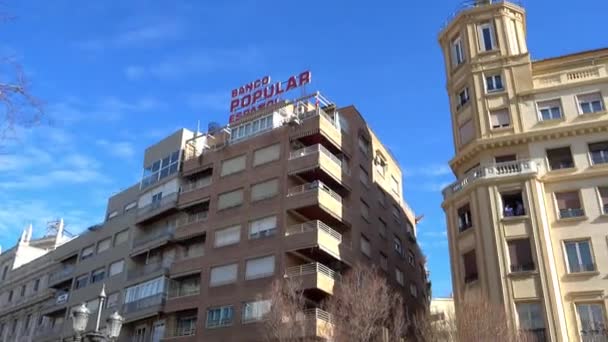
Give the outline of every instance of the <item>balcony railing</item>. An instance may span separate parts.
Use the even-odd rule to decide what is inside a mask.
[[[335,192],[329,187],[320,181],[315,181],[313,182],[304,184],[290,188],[287,195],[289,197],[294,196],[316,190],[320,190],[326,193],[342,204],[342,198],[339,194]]]
[[[175,287],[171,288],[171,289],[168,294],[168,298],[177,298],[189,296],[198,295],[200,292],[200,285],[194,288],[187,288],[189,289],[181,288],[177,282],[176,281]]]
[[[147,232],[140,237],[133,240],[133,248],[135,248],[157,240],[166,239],[164,238],[170,239],[175,232],[175,228],[172,224],[161,229],[155,230],[157,231]]]
[[[446,28],[454,18],[458,16],[463,11],[482,6],[495,4],[506,3],[510,3],[515,4],[521,6],[521,0],[466,0],[462,1],[459,7],[449,15],[442,27],[442,30]]]
[[[324,146],[320,144],[310,146],[294,151],[290,152],[289,160],[295,159],[309,155],[314,154],[322,154],[329,158],[334,162],[340,167],[342,167],[342,161],[328,150]]]
[[[123,313],[127,314],[135,312],[149,308],[155,306],[164,305],[166,298],[166,293],[163,292],[137,300],[132,302],[126,303],[123,306]]]
[[[596,267],[594,263],[589,263],[585,264],[582,264],[570,265],[570,273],[592,272],[596,270]]]
[[[128,270],[127,280],[130,281],[144,276],[151,273],[157,272],[164,269],[168,271],[171,266],[173,262],[172,258],[161,262],[142,265],[137,265],[132,269]]]
[[[139,217],[147,214],[156,210],[173,206],[176,204],[178,197],[178,192],[175,192],[162,197],[159,201],[153,202],[145,206],[138,208],[137,215]]]
[[[194,223],[206,221],[208,218],[209,211],[203,211],[198,213],[189,215],[178,220],[177,223],[177,227],[179,227],[189,225]]]
[[[322,232],[326,234],[340,242],[342,242],[342,235],[321,221],[317,220],[309,221],[301,224],[293,225],[287,228],[285,234],[286,236],[316,231]]]
[[[212,180],[211,176],[209,176],[197,180],[193,182],[190,182],[182,186],[181,191],[181,193],[186,193],[192,191],[209,186],[210,185],[211,185]]]
[[[49,284],[53,284],[58,282],[70,276],[74,273],[75,269],[75,265],[66,265],[54,271],[50,274],[48,282]]]
[[[584,210],[581,208],[568,208],[566,209],[560,209],[559,211],[559,215],[560,219],[573,218],[577,217],[581,217],[585,215]]]
[[[587,67],[572,71],[573,70],[540,75],[534,78],[533,80],[535,88],[542,88],[555,86],[565,84],[579,82],[591,79],[605,77],[607,73],[606,68],[601,65],[596,66]]]
[[[285,274],[288,277],[295,277],[307,275],[320,273],[335,280],[340,277],[339,273],[320,263],[316,262],[314,263],[304,264],[302,265],[290,267],[286,269]]]
[[[537,171],[537,164],[530,160],[520,160],[516,161],[501,163],[485,166],[478,167],[468,172],[465,177],[453,183],[444,189],[443,192],[444,199],[446,199],[452,195],[461,191],[467,187],[470,184],[480,179],[488,179],[492,178],[505,177],[528,174],[535,174]]]
[[[186,328],[177,328],[173,331],[169,331],[165,337],[166,338],[170,338],[188,336],[192,336],[196,335],[196,328],[194,327],[190,327]]]
[[[533,271],[535,270],[535,265],[532,261],[531,263],[515,264],[517,265],[510,265],[511,272],[514,273],[522,272]]]

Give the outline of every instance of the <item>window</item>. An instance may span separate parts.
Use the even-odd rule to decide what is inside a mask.
[[[273,197],[273,196],[277,195],[278,191],[279,185],[278,179],[274,179],[270,180],[260,183],[256,184],[251,187],[251,200],[252,202],[261,200]]]
[[[89,258],[93,256],[94,252],[94,247],[93,245],[85,247],[81,252],[81,256],[80,259],[81,261]]]
[[[474,137],[475,133],[475,129],[474,124],[472,119],[469,119],[469,120],[462,124],[459,128],[459,132],[460,144],[462,145],[466,144],[471,141]]]
[[[376,171],[380,176],[384,177],[386,172],[387,167],[387,163],[385,159],[379,155],[378,154],[374,160],[374,167]]]
[[[231,134],[230,138],[231,142],[234,142],[254,136],[273,129],[273,115],[271,114],[234,127],[231,128]]]
[[[246,155],[243,155],[222,161],[221,166],[221,171],[220,173],[221,177],[227,176],[244,170],[246,166]]]
[[[567,258],[568,272],[573,273],[588,272],[595,271],[595,267],[592,255],[590,241],[588,240],[579,240],[577,241],[568,241],[564,242],[565,249]]]
[[[158,208],[161,206],[162,202],[162,192],[158,192],[158,193],[153,194],[151,202],[151,207],[154,208]]]
[[[379,233],[381,237],[386,238],[387,230],[387,226],[385,222],[382,218],[378,218],[379,220]]]
[[[245,278],[248,280],[261,278],[270,276],[274,274],[275,264],[275,258],[272,254],[271,256],[269,256],[247,260],[246,263],[246,273]]]
[[[578,191],[570,191],[568,192],[563,192],[555,193],[555,196],[559,213],[559,218],[562,219],[576,217],[581,217],[585,215],[584,210],[581,203]]]
[[[368,173],[364,168],[360,166],[359,175],[359,179],[362,184],[367,188],[369,188],[369,175]]]
[[[532,255],[530,241],[527,237],[522,239],[517,239],[511,240],[507,242],[509,253],[510,265],[510,269],[512,273],[520,272],[531,271],[535,270],[535,266]]]
[[[99,299],[97,298],[86,302],[85,304],[88,310],[92,313],[97,312],[99,307]]]
[[[526,212],[525,208],[523,204],[523,198],[521,192],[505,193],[501,194],[503,209],[503,217],[510,217],[525,216]]]
[[[109,249],[111,247],[112,239],[110,238],[106,238],[106,239],[99,241],[97,245],[97,253],[99,253]]]
[[[255,239],[272,236],[276,234],[277,228],[277,216],[270,216],[265,218],[264,218],[253,221],[250,222],[249,229],[249,239]]]
[[[178,317],[177,321],[176,334],[178,336],[191,336],[195,334],[196,325],[197,319],[196,315],[189,315],[191,316],[182,317]]]
[[[122,231],[117,233],[114,237],[114,246],[117,246],[128,241],[128,229],[126,229]]]
[[[108,295],[107,298],[105,305],[106,308],[112,308],[118,306],[118,304],[120,296],[120,292],[115,292]]]
[[[237,279],[238,266],[235,262],[234,264],[230,264],[221,266],[212,267],[210,273],[210,280],[209,285],[210,287],[224,285],[232,283],[236,281]]]
[[[361,201],[361,215],[365,220],[369,222],[369,207],[362,199]]]
[[[400,269],[396,268],[395,269],[395,275],[397,283],[398,283],[403,286],[404,284],[404,274]]]
[[[583,114],[595,113],[604,111],[604,104],[602,98],[601,93],[597,92],[589,94],[582,95],[578,95],[577,97],[579,108],[580,113]]]
[[[489,93],[500,91],[501,91],[505,88],[503,88],[502,76],[500,74],[496,75],[486,76],[486,91]]]
[[[22,297],[24,297],[26,292],[26,285],[22,285],[20,293],[21,298]]]
[[[137,206],[137,201],[135,201],[130,203],[126,205],[125,204],[124,211],[125,212],[127,212],[131,210],[136,208]]]
[[[478,25],[478,33],[479,45],[480,51],[489,51],[494,50],[495,46],[495,40],[493,26],[491,23],[487,22]]]
[[[475,250],[471,250],[463,255],[464,275],[464,280],[465,284],[478,280],[478,273],[476,259]]]
[[[8,266],[4,266],[2,274],[2,280],[4,280],[6,278],[9,268]]]
[[[451,46],[452,64],[453,66],[457,66],[465,62],[465,58],[463,43],[461,37],[456,37],[452,42]]]
[[[490,111],[490,116],[491,124],[493,129],[509,127],[511,125],[510,116],[509,112],[507,108],[503,108],[503,109],[494,110]]]
[[[243,201],[243,189],[238,189],[233,191],[224,193],[218,196],[218,210],[221,210],[241,205]]]
[[[392,175],[391,178],[391,191],[395,194],[399,196],[400,194],[400,188],[399,181],[396,177]]]
[[[410,250],[408,250],[408,261],[411,266],[415,266],[415,257],[414,253]]]
[[[512,162],[517,160],[517,158],[515,154],[510,154],[512,155],[508,155],[496,156],[495,159],[495,163],[499,164],[502,163]]]
[[[107,216],[107,218],[108,220],[113,218],[117,216],[118,216],[118,211],[114,211],[110,212]]]
[[[36,279],[34,283],[33,290],[34,292],[38,291],[40,283],[40,279]]]
[[[27,332],[29,329],[31,324],[32,316],[31,314],[28,314],[25,319],[24,324],[24,331],[26,336],[29,336],[29,333]]]
[[[395,235],[393,240],[394,244],[394,250],[399,256],[403,255],[403,249],[401,240],[396,236]]]
[[[604,187],[599,187],[598,190],[600,196],[603,213],[603,214],[608,215],[608,186]]]
[[[602,142],[594,143],[587,145],[590,153],[591,159],[593,165],[604,164],[608,163],[608,141],[604,141]]]
[[[574,167],[574,163],[570,147],[561,147],[563,148],[548,149],[546,152],[550,170],[554,170],[565,169]]]
[[[13,292],[14,294],[13,290],[10,290],[8,297],[8,302],[11,302],[13,297]]]
[[[169,297],[177,297],[190,296],[195,295],[200,293],[200,274],[196,274],[184,277],[177,279],[171,283]]]
[[[380,266],[382,270],[387,271],[388,267],[388,258],[385,254],[381,252],[380,255]]]
[[[415,284],[410,284],[409,291],[410,289],[410,295],[415,298],[419,297],[418,296],[418,292],[417,288]]]
[[[457,211],[458,219],[458,226],[459,232],[462,232],[472,227],[472,223],[470,206],[471,205],[467,204],[458,209]]]
[[[153,162],[148,166],[144,168],[144,174],[141,183],[140,188],[143,189],[157,182],[162,179],[167,177],[177,172],[180,160],[181,151],[178,150],[171,153],[160,159]]]
[[[82,288],[86,286],[88,282],[88,275],[82,275],[78,277],[77,277],[74,282],[74,290]]]
[[[604,303],[576,303],[576,310],[579,322],[579,331],[582,338],[581,341],[583,342],[606,341],[606,329],[607,323],[605,318]]]
[[[183,246],[183,257],[185,258],[198,257],[204,255],[204,239],[203,241],[199,240],[195,240],[185,243]]]
[[[251,322],[262,320],[270,311],[271,307],[271,300],[258,300],[260,301],[255,301],[244,303],[243,307],[242,318],[242,323],[246,323]]]
[[[254,167],[270,162],[280,159],[280,144],[275,144],[270,146],[258,149],[254,151],[253,160],[253,165]]]
[[[110,264],[109,269],[109,277],[122,273],[124,268],[124,260],[120,260]]]
[[[240,241],[240,237],[241,225],[236,225],[231,227],[226,228],[215,231],[214,243],[214,247],[220,247],[235,244]]]
[[[233,306],[225,306],[221,307],[208,309],[207,313],[207,317],[206,328],[212,328],[223,327],[232,325],[233,319]]]
[[[562,113],[561,102],[558,98],[557,100],[553,100],[540,102],[537,103],[540,119],[542,121],[557,120],[562,118]]]
[[[370,150],[370,145],[369,140],[362,136],[359,136],[358,140],[358,144],[359,148],[364,155],[369,156]]]
[[[125,303],[129,303],[138,301],[145,298],[162,295],[166,290],[166,277],[157,277],[159,278],[152,279],[127,288],[125,294]]]
[[[469,89],[468,87],[464,87],[458,94],[457,99],[457,110],[459,110],[466,105],[469,101],[470,100]]]
[[[92,284],[100,281],[104,279],[105,277],[105,267],[103,268],[101,268],[93,271],[92,270],[90,283]]]
[[[371,257],[371,246],[370,242],[366,237],[362,235],[360,241],[360,249],[362,253],[368,257]]]
[[[516,303],[516,309],[518,316],[518,321],[519,329],[526,332],[533,334],[536,332],[543,332],[544,334],[545,326],[542,312],[542,308],[540,303],[531,302],[529,303]]]
[[[377,188],[378,192],[378,202],[379,202],[381,206],[386,207],[386,195],[384,191],[384,190],[379,187]]]

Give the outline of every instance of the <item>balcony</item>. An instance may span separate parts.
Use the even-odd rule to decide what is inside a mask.
[[[210,192],[210,186],[212,182],[212,176],[206,176],[208,177],[201,178],[195,181],[188,183],[182,187],[180,194],[178,203],[179,207],[185,207],[196,204],[202,200],[208,199]]]
[[[290,153],[288,167],[288,175],[298,175],[309,181],[320,180],[328,184],[333,187],[346,187],[344,178],[342,161],[321,144],[315,144]]]
[[[468,172],[463,179],[453,183],[442,190],[444,199],[445,200],[467,188],[472,184],[481,182],[485,180],[492,180],[509,177],[515,177],[519,176],[526,177],[531,177],[537,175],[537,164],[530,160],[520,160],[516,161],[501,163],[485,166],[478,167]]]
[[[304,311],[303,315],[296,319],[302,322],[301,337],[314,340],[321,339],[326,340],[330,340],[333,334],[334,324],[330,313],[320,309],[311,309]]]
[[[140,317],[146,317],[150,315],[158,313],[163,311],[166,298],[166,293],[163,292],[134,301],[133,302],[125,303],[122,308],[122,312],[125,317],[126,321],[132,321]]]
[[[127,279],[127,283],[133,283],[137,281],[142,278],[152,278],[157,277],[161,275],[166,275],[168,274],[173,263],[173,259],[169,259],[161,262],[147,264],[143,265],[137,265],[132,269],[128,270]]]
[[[321,181],[316,181],[308,183],[288,189],[286,208],[288,210],[294,210],[306,217],[325,221],[338,224],[344,221],[347,221],[344,208],[342,204],[342,197]]]
[[[163,337],[162,341],[171,341],[188,342],[192,342],[196,341],[196,330],[195,326],[190,328],[177,328],[171,331],[166,331],[165,337]]]
[[[151,219],[159,215],[176,209],[178,197],[178,193],[174,191],[174,193],[163,196],[159,201],[153,202],[145,206],[138,208],[137,213],[136,223],[142,223]]]
[[[197,298],[200,293],[200,284],[198,287],[186,290],[182,289],[172,289],[169,293],[166,303],[164,313],[176,312],[191,309],[196,309],[200,304],[199,298]]]
[[[144,230],[140,236],[134,239],[130,255],[135,256],[143,253],[151,249],[159,247],[169,242],[173,238],[175,233],[175,229],[174,225],[168,225],[163,228],[148,232]]]
[[[332,117],[319,108],[318,108],[299,115],[300,124],[294,127],[294,129],[290,131],[290,140],[300,140],[306,145],[312,145],[322,143],[326,143],[331,152],[336,154],[343,152],[350,154],[348,150],[348,146],[342,144],[342,134],[340,129],[337,125]]]
[[[335,285],[336,280],[340,277],[339,273],[320,263],[311,263],[287,268],[285,272],[286,277],[297,281],[301,281],[301,287],[305,290],[321,291],[326,294],[333,294],[333,290]]]
[[[178,220],[176,230],[175,228],[174,240],[182,240],[190,238],[196,236],[204,234],[206,227],[202,224],[207,221],[209,215],[209,211],[203,211],[195,214],[191,214],[184,217]]]
[[[608,74],[605,65],[596,65],[598,66],[587,67],[574,70],[563,71],[555,73],[545,74],[534,77],[533,80],[535,89],[540,88],[545,88],[581,82],[600,78],[608,76]]]
[[[349,264],[353,261],[352,251],[349,242],[344,241],[342,235],[321,221],[316,220],[303,223],[288,227],[285,232],[285,236],[286,250],[295,251],[310,258],[324,262],[328,264],[336,259]]]
[[[68,280],[72,277],[75,270],[75,265],[72,264],[68,265],[64,265],[56,269],[51,272],[49,277],[48,284],[49,287],[60,284]]]

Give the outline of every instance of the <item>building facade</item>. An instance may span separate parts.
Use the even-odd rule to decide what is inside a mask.
[[[383,271],[392,286],[403,294],[409,313],[428,308],[430,288],[426,277],[425,260],[416,241],[416,217],[403,198],[400,165],[369,128],[354,106],[338,109],[317,93],[292,101],[284,101],[237,119],[226,128],[210,125],[209,132],[201,133],[182,129],[145,150],[141,182],[109,199],[105,222],[49,253],[53,265],[48,285],[54,295],[42,312],[44,319],[34,341],[72,341],[73,335],[70,318],[71,309],[84,302],[92,313],[97,312],[100,288],[105,282],[107,297],[102,308],[102,321],[116,309],[125,317],[120,341],[138,342],[179,341],[262,341],[263,317],[268,308],[268,287],[275,277],[300,279],[308,305],[305,319],[312,322],[305,334],[323,340],[331,319],[319,304],[331,295],[340,275],[358,262],[367,263]]]
[[[606,228],[608,224],[608,113],[605,108],[608,97],[608,49],[588,51],[537,61],[531,60],[526,41],[526,20],[524,8],[506,1],[478,1],[455,15],[440,34],[439,40],[444,56],[456,156],[449,163],[458,181],[443,190],[443,205],[447,222],[455,304],[476,296],[504,306],[513,328],[532,332],[542,341],[607,341],[606,325],[608,256]],[[560,37],[546,37],[557,43]]]

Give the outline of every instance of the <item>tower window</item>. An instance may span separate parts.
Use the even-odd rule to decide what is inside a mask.
[[[480,49],[482,51],[489,51],[494,50],[495,46],[495,42],[493,25],[489,22],[478,24],[478,30]]]
[[[503,193],[501,196],[503,207],[503,216],[505,217],[526,216],[526,211],[523,202],[523,198],[522,193],[518,191],[518,192]]]
[[[597,92],[597,93],[586,94],[577,96],[578,103],[579,105],[580,113],[583,114],[595,113],[604,111],[604,105],[601,93]]]
[[[461,37],[456,37],[452,42],[452,62],[453,66],[457,66],[463,63],[464,63],[465,58],[464,57],[464,52],[463,43]]]
[[[574,167],[574,163],[570,148],[571,147],[560,147],[562,148],[549,149],[546,151],[549,164],[551,170],[565,169]]]
[[[502,80],[502,76],[500,74],[496,75],[486,76],[486,89],[488,93],[501,91],[505,89],[504,88]]]

